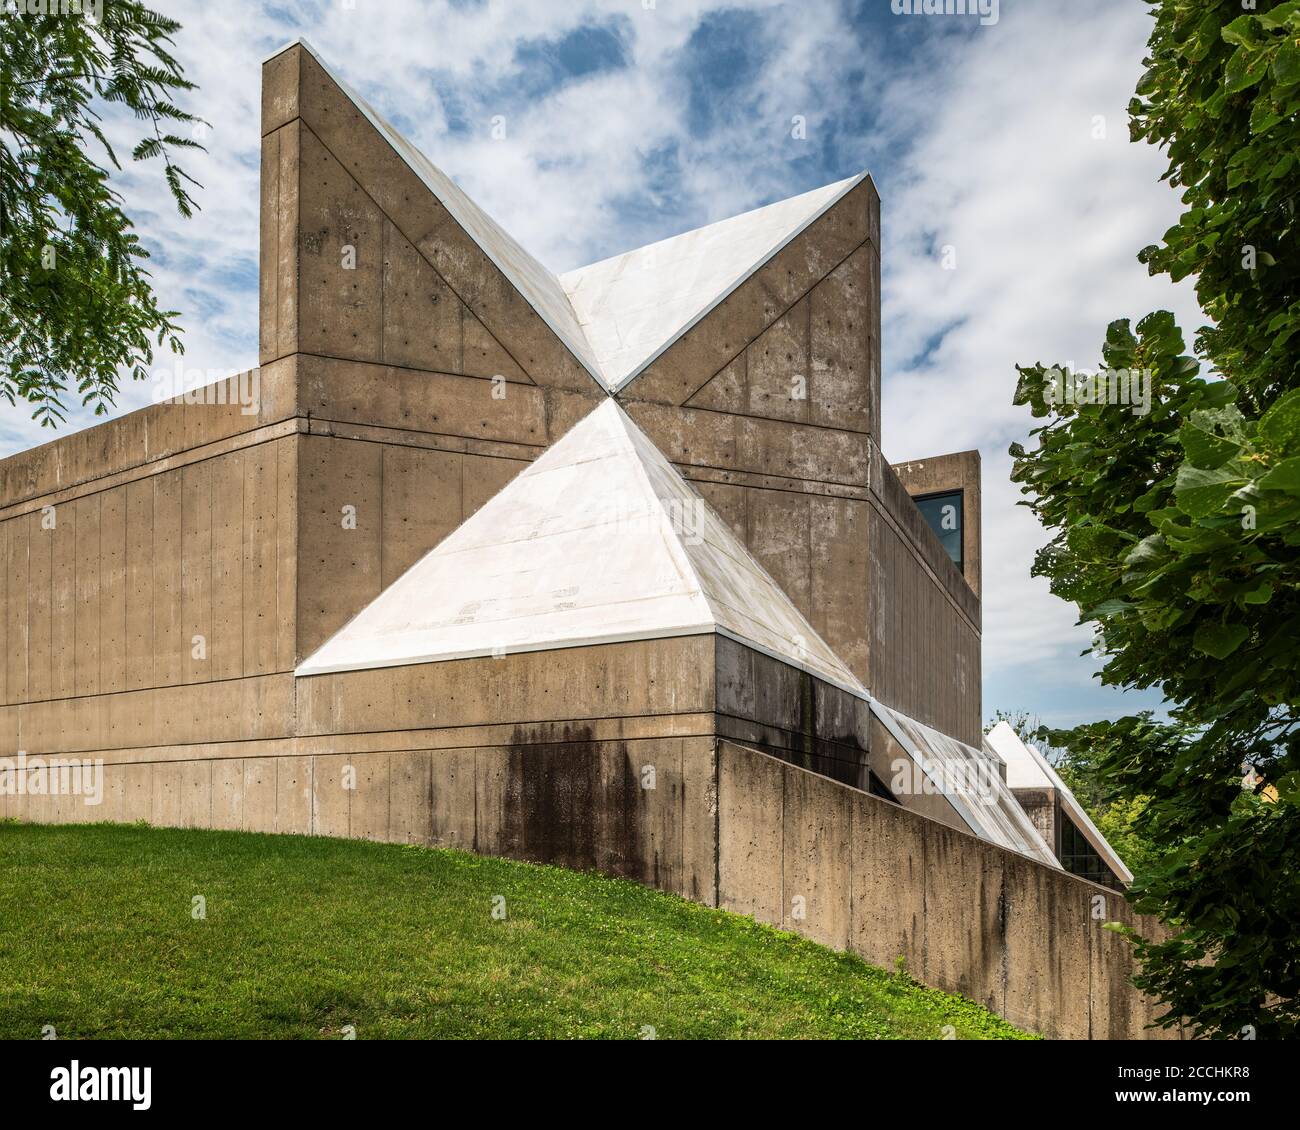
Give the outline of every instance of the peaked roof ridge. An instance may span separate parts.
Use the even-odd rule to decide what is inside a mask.
[[[293,45],[301,45],[370,122],[459,225],[508,280],[603,390],[610,387],[570,300],[554,274],[527,251],[461,187],[403,135],[325,61],[305,38],[299,38],[274,53],[278,55]]]
[[[866,691],[735,535],[611,397],[606,400],[374,599],[297,668],[298,676],[495,654],[719,632],[861,697]]]
[[[659,490],[647,464],[647,456],[651,463],[661,461],[678,476],[696,498],[700,498],[686,480],[676,472],[615,399],[611,396],[594,411],[607,413],[616,423],[629,451],[633,456],[637,473],[646,488],[658,502],[659,520],[665,533],[669,550],[687,575],[691,578],[710,617],[716,622],[717,614],[703,579],[682,542],[672,511],[671,502]]]
[[[869,174],[865,172],[602,259],[558,276],[612,392],[619,392],[765,264],[853,190]]]
[[[990,752],[1007,765],[1009,785],[1013,773],[1019,775],[1027,772],[1036,779],[1028,787],[1048,786],[1056,790],[1066,813],[1105,862],[1126,882],[1132,882],[1133,876],[1122,858],[1098,828],[1051,763],[1034,744],[1025,741],[1004,718],[984,735],[984,743]]]
[[[633,254],[648,252],[686,237],[709,231],[723,225],[753,220],[763,213],[834,190],[849,190],[869,173],[864,170],[849,177],[785,197],[695,226],[676,233],[635,246],[557,274],[558,279],[579,275],[592,268],[601,266]]]
[[[361,112],[603,390],[618,393],[742,283],[866,177],[866,172],[635,248],[558,275],[536,259],[454,181],[394,127],[326,62],[305,37],[299,37],[267,57],[272,58],[295,45],[302,46]],[[674,261],[654,263],[673,250],[686,253]]]
[[[622,406],[611,398],[620,425],[631,443],[644,477],[664,508],[674,540],[678,543],[719,632],[863,698],[866,689],[792,602],[785,591],[704,499],[639,427]],[[781,612],[787,626],[799,629],[784,639],[794,650],[774,647],[770,637],[765,643],[749,602],[728,599],[738,588],[746,573],[750,574],[744,596],[768,596],[767,616]],[[691,514],[683,504],[675,515],[673,503],[692,502]]]

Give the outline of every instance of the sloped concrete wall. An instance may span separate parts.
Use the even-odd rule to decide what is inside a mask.
[[[1020,1026],[1055,1039],[1137,1039],[1177,1035],[1145,1027],[1154,1017],[1153,1007],[1128,982],[1134,970],[1128,943],[1102,926],[1113,921],[1136,923],[1121,896],[852,788],[724,740],[718,748],[718,905],[805,935],[823,944],[860,953],[870,963],[890,969],[901,956],[910,975],[929,985],[965,995]]]

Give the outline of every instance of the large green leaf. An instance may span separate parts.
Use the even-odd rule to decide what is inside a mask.
[[[1244,482],[1239,474],[1226,468],[1206,469],[1184,464],[1179,468],[1174,493],[1178,508],[1190,517],[1200,518],[1221,512],[1228,499]]]
[[[1239,648],[1250,636],[1249,628],[1241,624],[1212,624],[1200,626],[1195,633],[1193,645],[1197,650],[1216,659],[1225,659]]]
[[[1280,397],[1259,421],[1258,431],[1261,438],[1270,449],[1279,454],[1300,453],[1300,389],[1295,389]]]

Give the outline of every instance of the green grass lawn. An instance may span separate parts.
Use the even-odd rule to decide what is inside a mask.
[[[118,825],[38,826],[0,822],[0,1038],[36,1039],[51,1024],[60,1038],[338,1038],[352,1025],[357,1038],[641,1038],[791,1037],[941,1039],[948,1024],[959,1038],[1024,1038],[1023,1034],[968,1000],[932,990],[786,933],[615,879],[443,850],[342,840]],[[495,896],[504,896],[505,919],[493,916]],[[194,917],[195,895],[206,901],[206,918]]]

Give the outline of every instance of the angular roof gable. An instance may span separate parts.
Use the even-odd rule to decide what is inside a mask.
[[[1118,854],[1091,820],[1069,788],[1038,749],[1022,740],[1006,721],[1001,721],[989,731],[984,740],[985,747],[1007,765],[1007,785],[1012,788],[1050,788],[1056,790],[1064,811],[1111,870],[1126,883],[1130,883],[1134,877]]]
[[[607,392],[618,392],[763,264],[858,184],[866,173],[556,276],[539,262],[335,72],[304,39],[297,41],[389,144],[588,373]]]
[[[629,640],[721,632],[855,694],[865,695],[860,684],[719,517],[612,400],[606,400],[383,593],[296,670],[305,675]]]
[[[495,265],[597,382],[605,385],[600,369],[567,297],[555,276],[524,249],[463,190],[374,109],[366,100],[337,74],[305,40],[298,40],[303,47],[386,140],[453,218]]]
[[[763,264],[823,214],[862,180],[866,173],[564,273],[559,279],[595,354],[608,387],[617,392]]]

